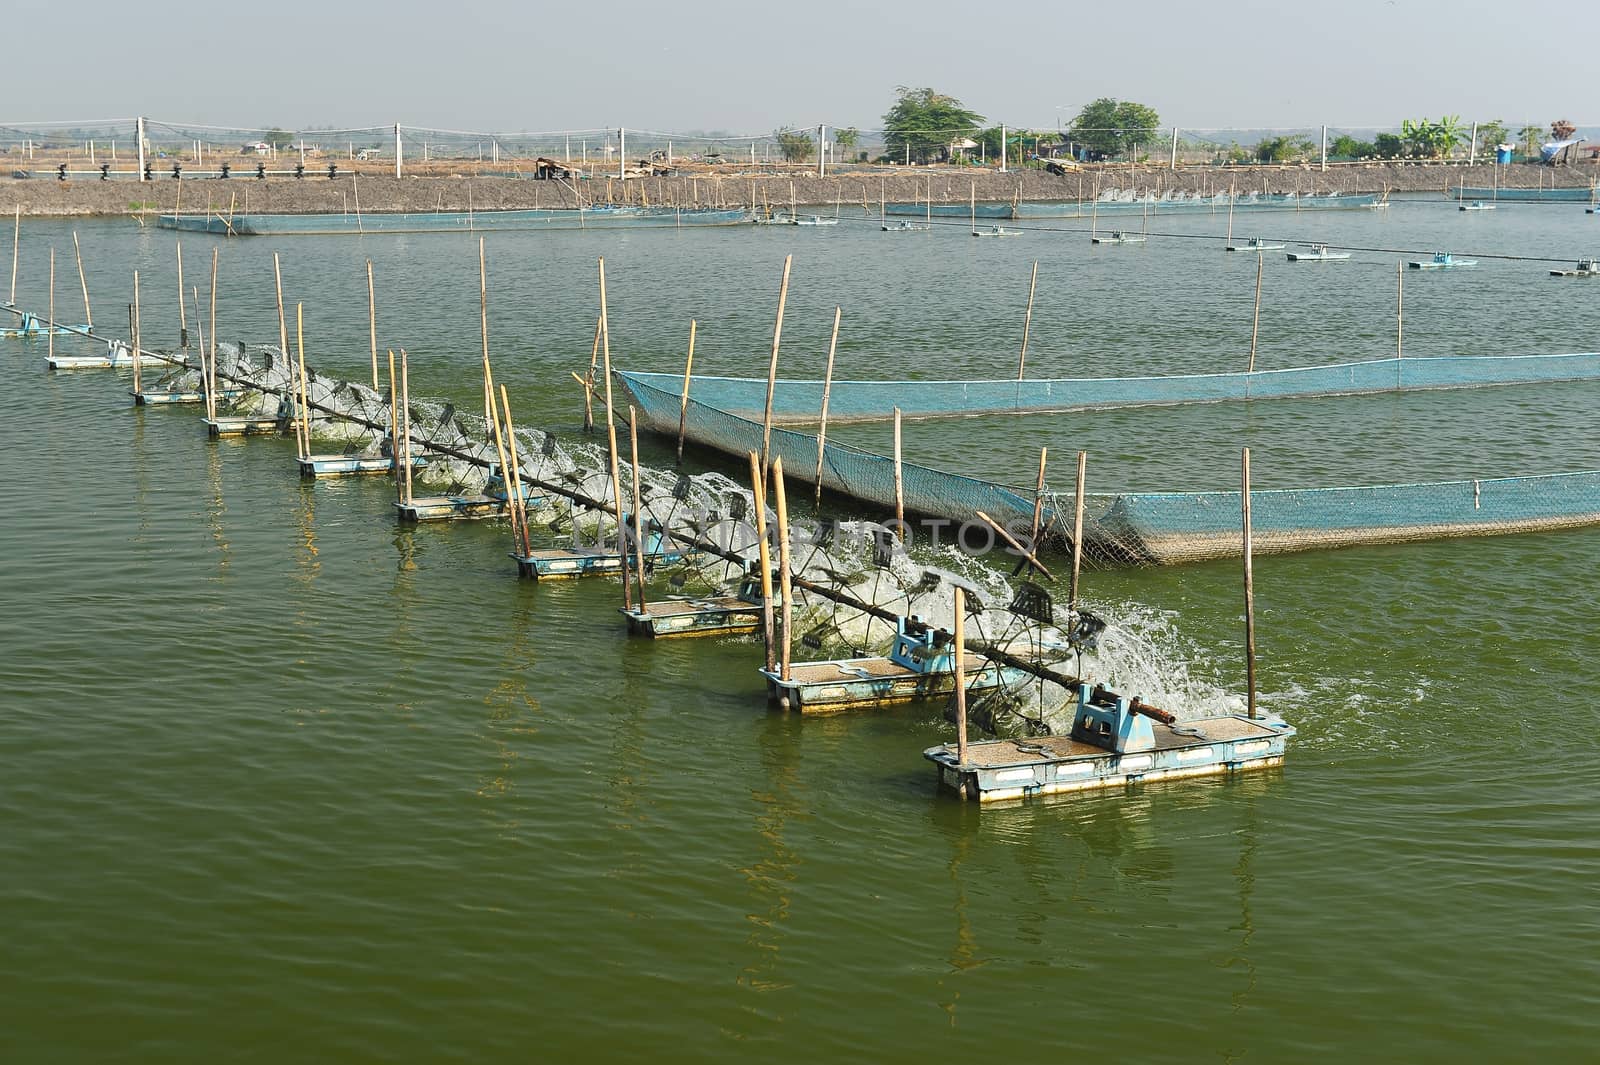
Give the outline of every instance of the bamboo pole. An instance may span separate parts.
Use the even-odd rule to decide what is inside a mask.
[[[78,235],[74,229],[73,236],[75,255],[85,309],[85,319],[87,328],[91,333],[93,329],[93,322],[89,296],[81,254],[81,250]]]
[[[971,182],[970,201],[970,220],[972,233],[975,237],[977,233],[975,207],[975,181]]]
[[[486,271],[484,238],[480,237],[480,320],[484,377],[485,422],[493,422],[492,410],[493,406],[492,381],[489,359],[489,342],[487,326],[487,304]]]
[[[842,308],[836,305],[836,309],[826,366],[821,405],[819,429],[817,441],[817,463],[814,481],[815,492],[814,505],[820,508],[828,413],[834,362]]]
[[[198,344],[204,403],[208,420],[215,420],[214,402],[212,396],[212,379],[209,373],[209,366],[207,357],[205,332],[201,313],[197,286],[191,286]],[[292,362],[292,355],[286,351],[285,358],[291,380],[293,375]]]
[[[527,519],[525,501],[513,422],[506,389],[503,383],[500,387],[500,408],[505,424],[505,433],[509,448],[511,476],[508,482],[508,502],[512,510],[514,537],[518,536],[519,527],[522,554],[526,557],[531,551],[531,539]]]
[[[47,360],[53,360],[54,338],[56,327],[54,310],[55,288],[55,250],[52,246],[50,250],[49,267],[49,283],[47,341]]]
[[[133,276],[133,321],[132,325],[133,355],[133,390],[136,396],[142,392],[141,378],[142,348],[142,320],[140,304],[140,281],[139,272],[135,270]]]
[[[1258,269],[1256,279],[1254,308],[1248,372],[1253,373],[1256,353],[1259,327],[1259,317],[1261,297],[1262,276],[1264,263],[1264,253],[1258,251]]]
[[[772,597],[771,567],[767,531],[763,478],[757,454],[752,451],[749,456],[758,545],[758,562],[761,572],[762,609],[765,669],[770,673],[775,669],[774,638],[774,622]]]
[[[782,640],[780,666],[780,676],[783,681],[791,680],[792,640],[792,591],[790,561],[790,544],[785,482],[781,457],[776,457],[773,462],[771,473],[775,494],[778,528],[779,575]]]
[[[389,398],[389,427],[392,470],[395,476],[396,496],[397,503],[403,503],[401,470],[401,448],[399,436],[398,407],[398,396],[393,349],[388,349]]]
[[[16,286],[18,270],[20,231],[20,204],[15,208],[14,217],[13,259],[12,264],[10,294],[8,305],[14,306],[16,299]]]
[[[1242,540],[1246,632],[1247,702],[1248,716],[1253,720],[1257,717],[1256,706],[1256,681],[1253,570],[1252,560],[1253,546],[1250,490],[1250,450],[1246,446],[1242,451],[1242,485],[1241,494]]]
[[[500,409],[492,384],[489,391],[490,406],[490,439],[494,445],[506,500],[506,512],[511,521],[515,540],[517,533],[517,524],[512,496],[511,480],[513,473],[508,464],[507,453],[502,432]]]
[[[409,397],[409,382],[408,359],[406,349],[401,348],[401,402],[402,436],[404,453],[403,468],[404,504],[410,505],[413,501],[413,484],[412,469],[413,465]]]
[[[300,452],[300,458],[309,460],[311,452],[308,384],[305,365],[303,335],[303,304],[297,302],[297,352],[298,372],[296,383],[297,448]]]
[[[784,264],[770,358],[766,394],[760,471],[764,477],[769,459],[775,385],[784,314],[792,261],[792,255],[787,255]]]
[[[1399,361],[1403,356],[1403,283],[1405,267],[1403,260],[1397,262],[1397,320],[1396,343],[1396,357]]]
[[[903,543],[907,538],[905,532],[902,451],[902,421],[900,409],[897,405],[894,409],[894,434],[893,463],[895,506],[896,534]]]
[[[677,445],[677,466],[682,466],[686,428],[687,408],[690,392],[693,357],[697,326],[697,322],[692,319],[680,406],[680,420]]]
[[[281,266],[278,253],[275,252],[273,257],[274,263],[275,291],[280,333],[280,349],[286,361],[291,358],[287,343],[286,322],[283,299],[281,277]],[[301,450],[299,446],[299,428],[296,432],[297,444],[297,450]]]
[[[1226,243],[1231,246],[1232,244],[1233,222],[1234,217],[1235,191],[1234,185],[1230,182],[1229,195],[1229,203],[1227,233],[1227,238]]]
[[[1082,554],[1082,540],[1086,463],[1087,452],[1079,450],[1077,460],[1074,495],[1074,520],[1072,542],[1072,567],[1069,588],[1069,617],[1077,613]]]
[[[177,241],[176,246],[178,301],[180,316],[180,345],[186,351],[188,347],[187,327],[183,273],[183,261],[181,247],[181,241]]]
[[[602,334],[603,318],[597,317],[590,364],[585,389],[585,406],[584,429],[585,433],[592,433],[594,429],[593,410],[594,377],[599,356]]]
[[[1044,498],[1045,477],[1048,447],[1041,447],[1036,485],[1036,492],[1030,536],[1030,546],[1034,551],[1038,550]]]
[[[367,283],[369,300],[369,338],[372,378],[372,386],[375,392],[379,386],[376,331],[375,324],[375,298],[372,262],[369,258],[366,262]]]
[[[638,454],[636,410],[630,403],[628,412],[632,476],[632,504],[635,546],[636,577],[638,584],[639,609],[642,614],[647,610],[645,579],[645,549],[641,491],[641,472]]]
[[[1024,380],[1025,363],[1030,336],[1031,320],[1036,288],[1038,262],[1037,260],[1033,261],[1021,349],[1019,357],[1018,380]]]
[[[214,420],[216,416],[216,403],[215,399],[216,381],[216,305],[219,249],[213,246],[209,308],[209,320],[207,326],[207,345],[211,402],[211,416]]]
[[[1036,548],[1026,548],[1018,542],[1012,534],[982,510],[977,510],[976,515],[1004,540],[1006,544],[1019,554],[1023,565],[1030,566],[1047,579],[1054,580],[1053,574],[1036,557]]]
[[[953,644],[958,763],[958,775],[965,766],[967,758],[967,717],[964,634],[965,630],[965,590],[958,584],[953,588]],[[961,794],[965,797],[965,780],[957,776],[961,786]]]
[[[621,568],[625,609],[632,609],[631,585],[628,580],[628,567],[626,546],[626,525],[623,518],[618,449],[613,411],[611,363],[609,349],[609,333],[604,258],[600,257],[598,266],[600,291],[603,370],[605,381],[605,412],[607,427],[609,466],[611,476],[615,518],[617,525],[617,547]]]

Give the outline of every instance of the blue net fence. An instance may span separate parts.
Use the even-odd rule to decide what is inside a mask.
[[[1532,476],[1424,483],[1252,491],[1255,550],[1276,553],[1359,545],[1538,531],[1600,524],[1600,470]],[[1178,564],[1240,555],[1240,492],[1093,493],[1085,497],[1084,552],[1090,559],[1111,564]],[[1013,531],[1025,533],[1031,528],[1035,500],[1033,490],[902,463],[903,502],[907,513],[939,517],[958,523],[977,522],[980,511]],[[892,515],[895,502],[894,461],[889,457],[831,442],[822,449],[821,482],[825,490],[877,508],[880,515]],[[686,440],[737,456],[762,451],[763,425],[759,422],[691,398],[684,421]],[[682,394],[650,382],[663,375],[617,374],[649,429],[670,436],[678,432]],[[783,458],[786,471],[798,480],[812,481],[818,470],[818,438],[805,432],[775,426],[769,454]],[[1062,539],[1071,531],[1072,496],[1047,493],[1043,507],[1045,537]]]
[[[386,213],[360,212],[290,214],[238,213],[216,211],[205,214],[159,216],[157,223],[162,228],[227,235],[313,235],[381,233],[482,232],[512,230],[615,228],[662,228],[684,226],[729,225],[747,221],[750,215],[742,209],[723,209],[597,205],[584,208]]]
[[[867,422],[891,420],[897,407],[906,419],[1009,413],[1051,413],[1136,406],[1481,387],[1546,382],[1600,379],[1600,353],[1541,355],[1396,358],[1250,372],[1115,378],[937,381],[834,381],[829,392],[829,422]],[[764,416],[766,383],[764,379],[695,376],[691,381],[691,398],[737,416],[759,420]],[[819,420],[824,383],[816,380],[779,380],[774,389],[773,416],[774,424],[814,424]],[[682,375],[620,371],[622,380],[676,395],[682,390]]]

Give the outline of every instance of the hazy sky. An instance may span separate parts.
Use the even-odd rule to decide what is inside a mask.
[[[1576,0],[1522,3],[1433,0],[1254,0],[1099,2],[880,3],[831,0],[785,6],[785,16],[756,1],[559,3],[284,0],[246,6],[47,0],[14,0],[0,122],[150,116],[164,120],[244,127],[389,124],[506,132],[626,126],[667,131],[767,132],[780,125],[880,126],[896,85],[933,86],[997,122],[1051,128],[1098,95],[1137,100],[1157,108],[1162,122],[1191,128],[1395,124],[1402,118],[1457,113],[1465,120],[1600,123],[1600,78],[1588,57],[1596,7]]]

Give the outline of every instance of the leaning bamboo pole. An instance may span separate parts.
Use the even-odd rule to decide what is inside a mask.
[[[759,456],[752,450],[749,454],[750,469],[752,480],[752,497],[755,514],[762,599],[762,613],[765,669],[770,673],[775,667],[774,640],[774,619],[772,597],[771,566],[767,534],[765,493]]]
[[[787,255],[784,264],[769,364],[763,425],[763,440],[760,458],[760,472],[765,477],[770,449],[770,439],[773,415],[774,395],[782,328],[793,255]]]
[[[523,491],[520,462],[508,396],[503,383],[500,387],[501,412],[504,419],[511,467],[511,475],[508,481],[508,500],[512,513],[514,537],[520,532],[521,553],[526,556],[531,552],[531,539],[527,521],[525,498]]]
[[[820,508],[828,413],[837,341],[842,307],[836,306],[835,314],[826,365],[821,405],[817,449],[817,461],[814,482],[814,505]]]
[[[676,459],[678,467],[682,465],[686,430],[687,409],[689,401],[694,350],[697,328],[697,321],[691,318],[691,324],[680,405],[680,420],[678,434]]]
[[[605,413],[607,428],[609,467],[611,476],[614,516],[617,527],[617,549],[621,566],[625,609],[632,609],[631,586],[628,581],[627,540],[622,501],[618,449],[613,411],[612,381],[604,258],[600,257],[598,264],[601,313],[601,332],[603,367],[605,382]]]
[[[602,340],[603,318],[597,317],[590,363],[587,377],[585,381],[585,403],[584,432],[592,433],[594,428],[593,409],[594,379]]]
[[[773,461],[771,476],[774,492],[777,516],[779,586],[782,638],[780,668],[780,678],[786,682],[791,679],[792,639],[792,597],[789,528],[784,475],[781,457],[776,457]]]
[[[78,235],[74,229],[73,236],[75,255],[85,309],[85,316],[86,328],[92,333],[93,325],[92,312],[90,308],[90,301],[83,264]]]
[[[398,397],[394,354],[393,349],[388,349],[389,403],[389,446],[396,489],[396,503],[403,503],[401,468],[401,451],[399,435],[398,406]]]
[[[1033,264],[1020,353],[1017,379],[1020,381],[1024,379],[1026,357],[1030,336],[1031,320],[1035,296],[1038,263],[1036,259]]]

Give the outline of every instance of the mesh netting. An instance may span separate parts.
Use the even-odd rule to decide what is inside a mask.
[[[1600,523],[1600,471],[1428,483],[1251,491],[1256,551],[1271,553],[1367,544],[1567,528]],[[1083,548],[1089,558],[1108,563],[1172,564],[1236,556],[1241,553],[1239,492],[1100,493],[1086,496]],[[1012,528],[1030,528],[1033,508],[1031,491],[903,462],[904,505],[908,512],[967,522],[977,521],[979,511]],[[894,504],[894,462],[888,457],[829,441],[824,448],[823,487],[888,511]],[[691,399],[685,426],[687,439],[736,455],[761,450],[763,425]],[[679,422],[680,396],[646,384],[642,375],[619,375],[652,430],[675,435]],[[781,456],[797,478],[812,480],[817,466],[817,437],[790,429],[773,428],[770,454]],[[1046,501],[1044,530],[1059,538],[1070,528],[1073,499],[1052,494]]]
[[[838,423],[892,420],[896,407],[906,419],[1005,413],[1041,413],[1232,400],[1293,398],[1600,379],[1600,353],[1567,354],[1503,356],[1459,356],[1376,360],[1247,372],[1111,378],[939,381],[833,381],[829,393],[829,421]],[[713,408],[752,420],[764,417],[766,383],[764,379],[695,376],[691,381],[691,395]],[[773,419],[775,424],[814,424],[819,419],[824,382],[815,380],[779,380],[774,388]],[[683,387],[681,375],[618,371],[620,378],[677,396]]]

